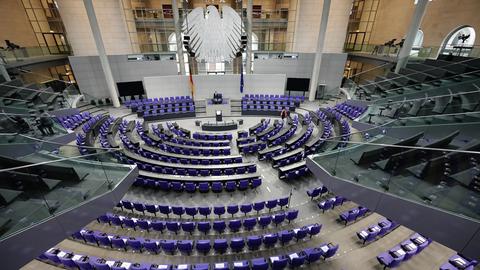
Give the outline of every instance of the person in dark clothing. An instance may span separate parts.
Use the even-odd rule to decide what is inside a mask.
[[[19,133],[26,133],[30,130],[30,126],[28,124],[21,116],[17,115],[12,118],[15,123],[16,121],[16,124],[19,130]]]
[[[286,120],[284,120],[288,115],[288,113],[285,108],[283,108],[280,114],[281,118],[283,122]]]
[[[41,115],[40,116],[40,123],[39,128],[43,135],[48,135],[45,133],[48,133],[50,135],[54,135],[53,127],[54,123],[50,115],[46,112],[42,110],[41,112],[40,110]],[[43,128],[43,132],[42,130]]]

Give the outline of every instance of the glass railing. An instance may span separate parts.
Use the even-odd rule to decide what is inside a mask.
[[[454,56],[471,57],[476,58],[480,57],[480,46],[476,45],[470,46],[452,46],[444,47],[434,46],[416,47],[412,48],[410,55],[412,57],[423,59],[430,58],[434,59],[439,55],[449,55],[450,53]],[[388,46],[381,44],[359,44],[347,43],[344,45],[344,49],[346,52],[355,53],[368,54],[376,56],[381,56],[385,57],[396,58],[400,50],[400,46],[396,45]]]
[[[0,84],[0,113],[20,114],[33,116],[36,114],[40,114],[41,111],[46,111],[50,112],[73,107],[73,105],[81,95],[76,86],[67,82],[61,82],[66,88],[61,92],[55,92],[49,85],[39,84],[26,84],[18,79]]]
[[[263,10],[259,11],[255,10],[252,11],[252,16],[253,20],[258,19],[268,20],[285,21],[285,23],[288,19],[289,14],[289,10],[287,9],[280,9],[278,10]]]
[[[18,134],[0,134],[0,157],[1,161],[0,172],[2,179],[0,191],[0,241],[77,207],[109,192],[119,185],[124,178],[133,170],[134,166],[118,164],[111,154],[119,149],[95,149],[97,153],[86,155],[79,155],[76,145],[63,145],[31,138]],[[112,192],[111,197],[112,204],[118,202],[120,198],[115,198]],[[11,140],[11,136],[24,137]],[[22,151],[28,153],[22,155]],[[59,224],[58,228],[64,227]]]
[[[2,124],[0,131],[5,136],[0,136],[0,143],[27,143],[34,139],[48,139],[48,140],[68,134],[68,130],[63,127],[54,116],[41,115],[36,111],[29,114],[22,114],[0,113],[0,121]]]
[[[0,56],[2,63],[7,64],[14,63],[20,61],[24,61],[32,58],[45,56],[56,55],[69,55],[71,50],[68,45],[60,45],[58,46],[44,46],[26,47],[22,47],[18,49],[10,50],[6,50],[4,49],[0,50]]]
[[[461,81],[449,80],[442,79],[441,85],[437,86],[432,85],[430,86],[424,86],[418,90],[412,85],[408,87],[401,87],[388,90],[384,92],[387,96],[383,97],[379,97],[378,99],[372,100],[372,104],[379,105],[386,105],[395,102],[412,102],[419,99],[442,97],[447,97],[460,98],[460,95],[467,94],[472,94],[480,91],[480,78],[476,77],[466,78]],[[476,100],[472,100],[474,103]]]
[[[131,10],[135,19],[146,20],[158,20],[169,19],[173,19],[173,10],[171,9],[156,9],[140,8],[142,9],[137,9]]]
[[[313,155],[312,160],[332,175],[347,181],[372,189],[431,207],[437,208],[455,215],[459,215],[480,221],[480,168],[478,164],[480,160],[480,142],[474,139],[476,130],[480,127],[480,118],[475,119],[472,117],[469,122],[454,123],[439,119],[443,124],[420,126],[397,126],[395,123],[402,120],[393,120],[389,123],[360,133],[356,133],[356,137],[362,137],[361,141],[349,141],[346,148]],[[341,142],[333,137],[332,142]]]
[[[435,92],[435,90],[441,88],[445,90],[451,87],[456,87],[456,85],[478,83],[478,78],[474,75],[479,71],[475,70],[467,70],[461,74],[457,74],[449,73],[439,78],[431,77],[433,75],[428,75],[429,72],[445,71],[454,66],[460,64],[468,66],[469,61],[475,60],[475,58],[467,58],[460,61],[453,61],[449,64],[442,66],[429,66],[425,65],[424,69],[420,70],[409,69],[406,73],[393,73],[396,63],[387,63],[365,71],[355,74],[349,78],[345,79],[342,88],[350,94],[351,98],[356,99],[363,99],[377,103],[386,103],[388,100],[403,99],[411,93],[413,98],[415,96],[424,95],[429,92]],[[422,76],[430,76],[429,81],[413,83],[411,78],[416,78],[417,75]],[[419,59],[409,56],[407,63],[407,69],[409,64],[419,64],[423,63]]]

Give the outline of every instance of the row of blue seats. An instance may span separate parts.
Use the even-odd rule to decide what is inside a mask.
[[[260,124],[260,126],[253,130],[252,131],[250,135],[255,135],[259,133],[265,131],[263,130],[267,129],[270,123],[271,119],[269,118],[267,119]]]
[[[289,131],[284,134],[276,138],[274,139],[276,140],[270,141],[270,142],[268,146],[271,147],[278,145],[280,145],[288,141],[295,133],[297,129],[297,124],[293,123],[295,124],[291,125]]]
[[[176,103],[189,102],[194,100],[189,96],[176,96],[174,97],[168,97],[152,98],[136,99],[128,100],[124,102],[125,106],[129,108],[132,107],[147,104],[172,104]]]
[[[224,183],[219,181],[203,182],[185,182],[168,180],[154,179],[140,176],[135,179],[134,186],[146,187],[150,188],[157,189],[164,191],[186,192],[193,193],[197,191],[204,193],[211,191],[215,193],[219,193],[223,191],[232,192],[237,190],[244,191],[250,188],[255,189],[262,184],[262,180],[260,177],[256,177],[249,179],[245,179],[237,181],[225,181]]]
[[[417,233],[415,233],[406,240],[397,245],[389,250],[378,255],[377,259],[382,266],[392,268],[399,266],[403,262],[408,260],[415,255],[419,253],[429,245],[433,241]]]
[[[104,115],[96,115],[87,120],[82,126],[82,130],[84,133],[88,133],[92,127],[93,126],[94,126],[96,122],[100,120],[103,116]]]
[[[189,107],[194,106],[194,102],[192,101],[180,101],[182,102],[168,103],[158,103],[144,104],[138,105],[135,107],[130,107],[133,108],[131,109],[136,108],[137,112],[152,110],[162,109],[170,109],[184,107]]]
[[[282,179],[290,180],[293,179],[297,179],[308,174],[310,172],[308,168],[305,163],[305,165],[299,166],[297,167],[296,165],[295,169],[289,170],[285,172],[280,172],[279,175],[280,175],[279,178]],[[286,165],[288,166],[292,165],[291,163],[290,165]],[[281,167],[280,167],[278,168],[283,168]]]
[[[338,195],[336,196],[320,202],[317,204],[318,208],[322,210],[323,212],[323,213],[327,210],[334,209],[336,205],[337,206],[343,205],[344,202],[348,200],[342,196],[338,196]]]
[[[91,116],[90,112],[86,111],[87,112],[83,112],[75,114],[64,116],[58,116],[57,119],[60,124],[65,128],[70,129],[74,129],[81,125],[85,122],[89,120]]]
[[[212,213],[212,207],[206,206],[199,206],[197,207],[193,206],[189,207],[179,206],[173,206],[157,204],[153,204],[138,202],[133,202],[126,200],[121,200],[118,205],[120,208],[130,210],[133,214],[135,210],[145,215],[145,211],[155,215],[158,213],[164,214],[168,217],[172,213],[180,217],[185,213],[193,218],[198,214],[202,215],[206,218]],[[274,199],[252,203],[248,203],[239,205],[217,206],[213,206],[213,214],[220,217],[226,212],[232,216],[239,212],[239,211],[246,215],[254,210],[258,213],[266,208],[270,211],[277,207],[282,208],[288,206],[290,198],[288,197],[283,197],[278,199]]]
[[[155,116],[162,115],[175,114],[186,113],[190,113],[195,112],[195,108],[192,104],[192,106],[186,107],[169,108],[161,109],[162,108],[156,109],[150,109],[142,111],[142,110],[136,112],[143,113],[143,117]]]
[[[173,143],[188,145],[193,146],[203,146],[210,147],[229,146],[230,142],[226,140],[221,140],[215,141],[217,140],[208,141],[204,141],[197,139],[192,140],[181,137],[175,137],[170,140]]]
[[[290,144],[289,149],[289,150],[293,150],[301,147],[309,140],[313,132],[314,128],[314,126],[313,125],[309,125],[307,128],[306,132],[299,138]]]
[[[369,210],[368,208],[361,206],[359,206],[344,212],[339,215],[340,220],[344,222],[345,222],[345,226],[350,222],[355,221],[359,218],[365,217]]]
[[[102,125],[100,129],[99,141],[102,148],[118,148],[118,145],[115,140],[115,134],[110,134],[112,140],[110,141],[108,138],[109,134],[108,134],[110,126],[112,125],[115,120],[112,116],[111,118],[107,119]],[[114,156],[118,153],[114,152],[112,153]]]
[[[305,124],[309,125],[312,121],[313,120],[312,117],[309,112],[307,112],[303,114],[303,116]]]
[[[217,169],[211,169],[207,167],[204,169],[188,168],[188,164],[184,167],[180,168],[173,166],[169,166],[169,162],[164,165],[155,165],[153,161],[151,162],[135,159],[126,156],[122,156],[118,155],[118,159],[121,163],[128,164],[137,164],[140,170],[143,170],[161,174],[178,175],[201,176],[213,176],[230,175],[250,173],[254,173],[258,170],[255,164],[245,163],[241,163],[245,165],[235,169],[231,168]]]
[[[478,261],[474,259],[465,256],[461,254],[454,254],[449,258],[447,262],[446,262],[440,266],[439,270],[474,270],[477,265],[478,265]]]
[[[364,246],[367,242],[372,242],[382,237],[390,232],[399,226],[399,224],[391,220],[385,218],[381,220],[377,223],[372,225],[367,228],[360,231],[356,233],[357,237],[362,241]]]
[[[333,108],[347,117],[347,118],[351,119],[355,119],[361,116],[367,110],[367,106],[358,106],[350,104],[348,104],[345,102],[337,104]]]
[[[323,126],[323,132],[321,136],[322,139],[326,139],[330,138],[333,134],[333,125],[326,113],[321,110],[317,110],[317,112],[316,113]]]
[[[279,133],[279,131],[283,128],[284,124],[284,122],[282,121],[278,121],[275,125],[274,123],[274,127],[272,130],[265,134],[260,134],[260,136],[258,136],[258,139],[263,141],[267,141],[270,137],[274,136]]]
[[[260,249],[262,242],[266,249],[274,247],[279,241],[281,245],[287,244],[295,238],[297,242],[309,236],[311,238],[320,233],[321,225],[317,224],[313,224],[299,228],[261,235],[252,235],[245,238],[237,237],[232,238],[228,241],[227,239],[203,240],[195,240],[153,239],[138,237],[115,235],[108,234],[100,231],[85,230],[81,230],[71,235],[73,239],[80,240],[90,244],[117,249],[131,250],[135,252],[141,252],[146,251],[157,254],[161,250],[168,254],[174,254],[177,250],[186,255],[191,255],[195,248],[198,253],[205,255],[209,253],[212,247],[212,241],[215,253],[220,254],[226,253],[229,247],[232,252],[242,252],[246,245],[252,251]],[[167,228],[172,227],[172,231],[176,233],[180,230],[180,223],[172,223],[167,224]],[[188,223],[182,223],[182,229],[186,229],[183,225],[192,225],[188,231],[193,232],[193,222]]]
[[[310,189],[306,191],[307,194],[311,199],[312,200],[317,197],[322,196],[325,194],[328,194],[328,188],[325,186],[320,186],[318,187],[317,187]]]
[[[137,228],[141,230],[149,232],[151,230],[157,231],[162,233],[166,229],[177,234],[181,230],[191,234],[196,230],[206,235],[213,229],[216,232],[221,234],[224,233],[227,227],[227,223],[225,220],[203,221],[191,221],[185,222],[156,220],[152,220],[141,218],[136,218],[108,213],[107,213],[98,217],[97,220],[100,223],[116,226],[123,228],[136,230]],[[298,210],[290,210],[286,212],[282,212],[272,215],[264,215],[257,217],[229,220],[228,227],[231,232],[237,232],[242,228],[246,231],[250,231],[258,225],[263,229],[274,223],[276,227],[287,219],[289,223],[298,218]]]
[[[178,126],[178,125],[171,122],[166,122],[166,125],[168,129],[169,130],[174,134],[178,136],[179,137],[190,138],[190,131],[182,128]]]
[[[276,100],[283,101],[296,101],[301,102],[305,101],[305,97],[304,96],[300,96],[280,95],[273,95],[265,94],[267,95],[261,94],[246,94],[246,95],[242,97],[242,100],[267,100],[278,101]]]
[[[266,105],[261,105],[247,104],[243,104],[242,107],[242,111],[276,111],[280,112],[285,109],[287,112],[290,111],[290,107],[285,105],[285,106]]]
[[[231,155],[231,149],[229,148],[221,148],[217,149],[213,148],[198,148],[182,147],[182,145],[174,146],[173,146],[166,144],[158,144],[155,146],[162,150],[173,153],[185,155],[191,155],[196,156],[200,155],[207,156],[214,155],[212,156],[227,155]]]
[[[258,152],[267,148],[267,143],[260,141],[256,142],[255,142],[250,145],[240,145],[239,147],[239,151],[244,154],[253,154]]]
[[[194,156],[186,156],[182,158],[178,156],[175,157],[167,154],[162,154],[160,151],[155,153],[150,151],[143,148],[139,148],[139,154],[149,159],[161,161],[171,163],[188,164],[197,165],[212,165],[225,164],[242,163],[243,161],[242,157],[238,156],[239,157],[225,158],[214,158],[216,157],[198,159]],[[179,154],[173,153],[177,155],[183,155]]]
[[[241,103],[243,105],[241,106],[246,105],[270,107],[272,106],[275,107],[291,107],[295,106],[295,102],[293,101],[276,101],[268,100],[270,101],[264,100],[253,100],[243,99]]]
[[[276,255],[266,259],[262,257],[249,260],[234,261],[230,263],[226,262],[217,262],[210,265],[209,263],[185,264],[179,264],[175,265],[167,264],[137,263],[133,263],[116,260],[106,259],[99,257],[76,254],[68,251],[63,251],[56,248],[52,248],[39,256],[40,260],[69,269],[90,270],[154,270],[158,269],[167,270],[270,270],[282,270],[288,267],[297,268],[305,264],[312,264],[318,261],[322,258],[327,259],[335,255],[340,245],[331,243],[325,243],[318,246],[304,249],[298,252],[283,255]]]
[[[192,136],[194,138],[192,139],[204,140],[208,140],[212,141],[219,140],[226,140],[230,141],[233,139],[233,135],[230,133],[219,134],[213,133],[194,132]]]

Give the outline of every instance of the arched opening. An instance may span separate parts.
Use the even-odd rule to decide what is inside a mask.
[[[418,55],[422,47],[423,43],[424,35],[423,31],[419,29],[417,32],[417,33],[414,40],[410,54],[411,55]]]
[[[252,51],[257,51],[258,49],[258,36],[254,33],[252,31]]]
[[[174,32],[170,34],[168,38],[168,51],[172,52],[176,52],[177,50],[176,35]],[[182,35],[183,37],[183,34]]]
[[[419,29],[417,32],[417,33],[414,40],[413,47],[414,48],[418,49],[422,47],[423,43],[424,35],[423,31]]]
[[[175,52],[177,64],[177,68],[179,73],[180,73],[180,63],[178,58],[177,49],[176,36],[175,31],[168,36],[168,51],[171,52]],[[189,74],[189,68],[190,70],[188,56],[184,49],[183,56],[185,67],[186,74]],[[182,33],[181,32],[182,40],[184,35],[183,33]]]
[[[457,56],[468,56],[473,49],[475,43],[476,35],[474,28],[470,26],[462,26],[453,30],[445,39],[441,49],[440,54],[446,55],[451,54]]]

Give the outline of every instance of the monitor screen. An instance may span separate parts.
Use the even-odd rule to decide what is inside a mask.
[[[300,91],[307,92],[309,89],[310,79],[308,78],[287,78],[286,91]]]
[[[130,81],[126,82],[118,82],[117,85],[118,91],[120,96],[122,96],[143,95],[145,93],[142,81]]]

